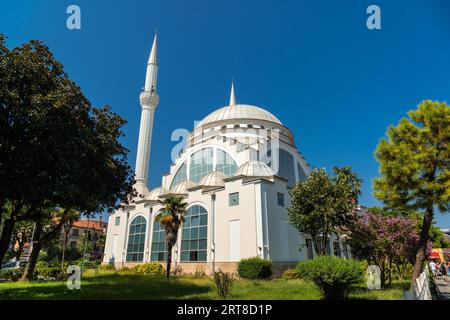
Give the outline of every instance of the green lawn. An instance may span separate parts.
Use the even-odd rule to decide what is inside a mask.
[[[215,299],[219,298],[214,287],[213,281],[209,277],[197,278],[190,276],[175,276],[168,282],[166,278],[158,276],[149,276],[126,272],[115,273],[113,272],[88,270],[83,276],[80,290],[69,290],[64,282],[30,282],[0,283],[0,299]],[[314,284],[300,280],[287,280],[281,279],[252,281],[239,279],[234,283],[231,294],[227,299],[292,299],[296,300],[315,299],[321,299],[321,294],[319,290]],[[353,290],[349,298],[354,299],[403,299],[402,286],[408,286],[396,283],[391,290],[377,291],[371,291],[361,286]]]

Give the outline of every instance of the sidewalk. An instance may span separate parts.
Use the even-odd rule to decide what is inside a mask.
[[[450,276],[447,282],[444,281],[442,277],[443,276],[436,276],[435,278],[434,276],[434,281],[440,294],[439,300],[450,300]]]

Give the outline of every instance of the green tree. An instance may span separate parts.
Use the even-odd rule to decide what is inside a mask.
[[[123,119],[112,112],[108,106],[101,108],[93,108],[82,92],[78,85],[69,79],[60,62],[55,59],[49,49],[40,41],[33,41],[9,50],[5,45],[5,37],[0,34],[0,204],[1,213],[0,218],[3,225],[0,241],[0,261],[2,261],[11,238],[15,223],[22,220],[33,220],[48,208],[72,209],[88,215],[117,207],[120,202],[127,202],[127,194],[133,194],[133,174],[126,158],[128,151],[119,141],[123,134],[120,128],[126,123]]]
[[[315,170],[309,175],[307,179],[299,183],[290,191],[291,201],[291,206],[288,210],[289,223],[300,232],[309,234],[311,238],[316,251],[319,255],[326,255],[326,246],[329,245],[329,235],[337,233],[337,229],[349,226],[354,219],[353,211],[360,192],[361,181],[352,171],[350,167],[340,168],[333,168],[335,175],[332,177],[328,176],[324,170]]]
[[[426,100],[419,105],[417,109],[408,112],[409,119],[403,118],[397,126],[389,126],[387,133],[387,137],[382,139],[377,147],[375,155],[380,164],[381,177],[374,179],[374,195],[390,207],[409,210],[424,210],[420,238],[420,245],[416,257],[413,275],[413,282],[422,272],[435,209],[444,212],[449,210],[450,198],[450,107],[445,103]]]
[[[32,249],[30,257],[21,280],[32,280],[39,254],[43,248],[47,248],[58,242],[61,235],[61,231],[64,224],[71,218],[72,214],[71,210],[63,209],[58,209],[45,208],[38,210],[32,215],[35,223],[35,231],[33,237]]]
[[[187,204],[182,197],[177,197],[171,196],[160,201],[161,208],[155,220],[160,222],[165,231],[165,237],[167,245],[167,256],[166,275],[168,280],[170,277],[170,272],[172,260],[172,247],[176,244],[178,236],[178,232],[181,225],[184,220],[184,215],[186,211]]]

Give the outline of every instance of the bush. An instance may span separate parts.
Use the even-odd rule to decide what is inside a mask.
[[[294,279],[300,279],[299,274],[297,269],[288,269],[286,270],[285,270],[282,276],[283,279],[291,280]]]
[[[332,256],[321,256],[310,260],[302,261],[298,263],[297,270],[300,277],[306,280],[312,281],[319,287],[323,294],[325,299],[341,299],[345,298],[351,286],[359,283],[363,280],[364,272],[362,264],[356,261]]]
[[[272,274],[271,266],[272,268],[272,261],[264,260],[258,257],[252,257],[254,258],[243,259],[239,262],[238,269],[238,275],[243,278],[250,279],[264,279],[270,277]]]
[[[152,275],[164,275],[164,271],[165,272],[163,267],[160,263],[156,262],[149,262],[151,263],[147,263],[134,266],[131,270],[132,271],[145,274]]]
[[[115,271],[116,269],[114,265],[115,264],[102,264],[101,266],[100,264],[100,269],[106,271]]]
[[[36,264],[34,274],[35,277],[40,280],[62,280],[66,279],[68,275],[66,273],[67,268],[69,264],[65,262],[63,268],[61,268],[61,263],[56,261],[55,262],[39,261]]]
[[[0,272],[0,282],[9,282],[13,281],[14,282],[20,280],[23,274],[23,269],[8,269]]]
[[[228,273],[225,273],[219,269],[219,271],[218,272],[214,272],[213,276],[214,282],[216,286],[218,291],[218,295],[223,298],[226,298],[229,294],[230,293],[233,281],[233,276]]]

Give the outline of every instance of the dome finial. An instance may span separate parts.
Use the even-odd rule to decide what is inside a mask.
[[[232,106],[236,105],[236,102],[234,88],[234,82],[232,78],[231,91],[229,105]]]

